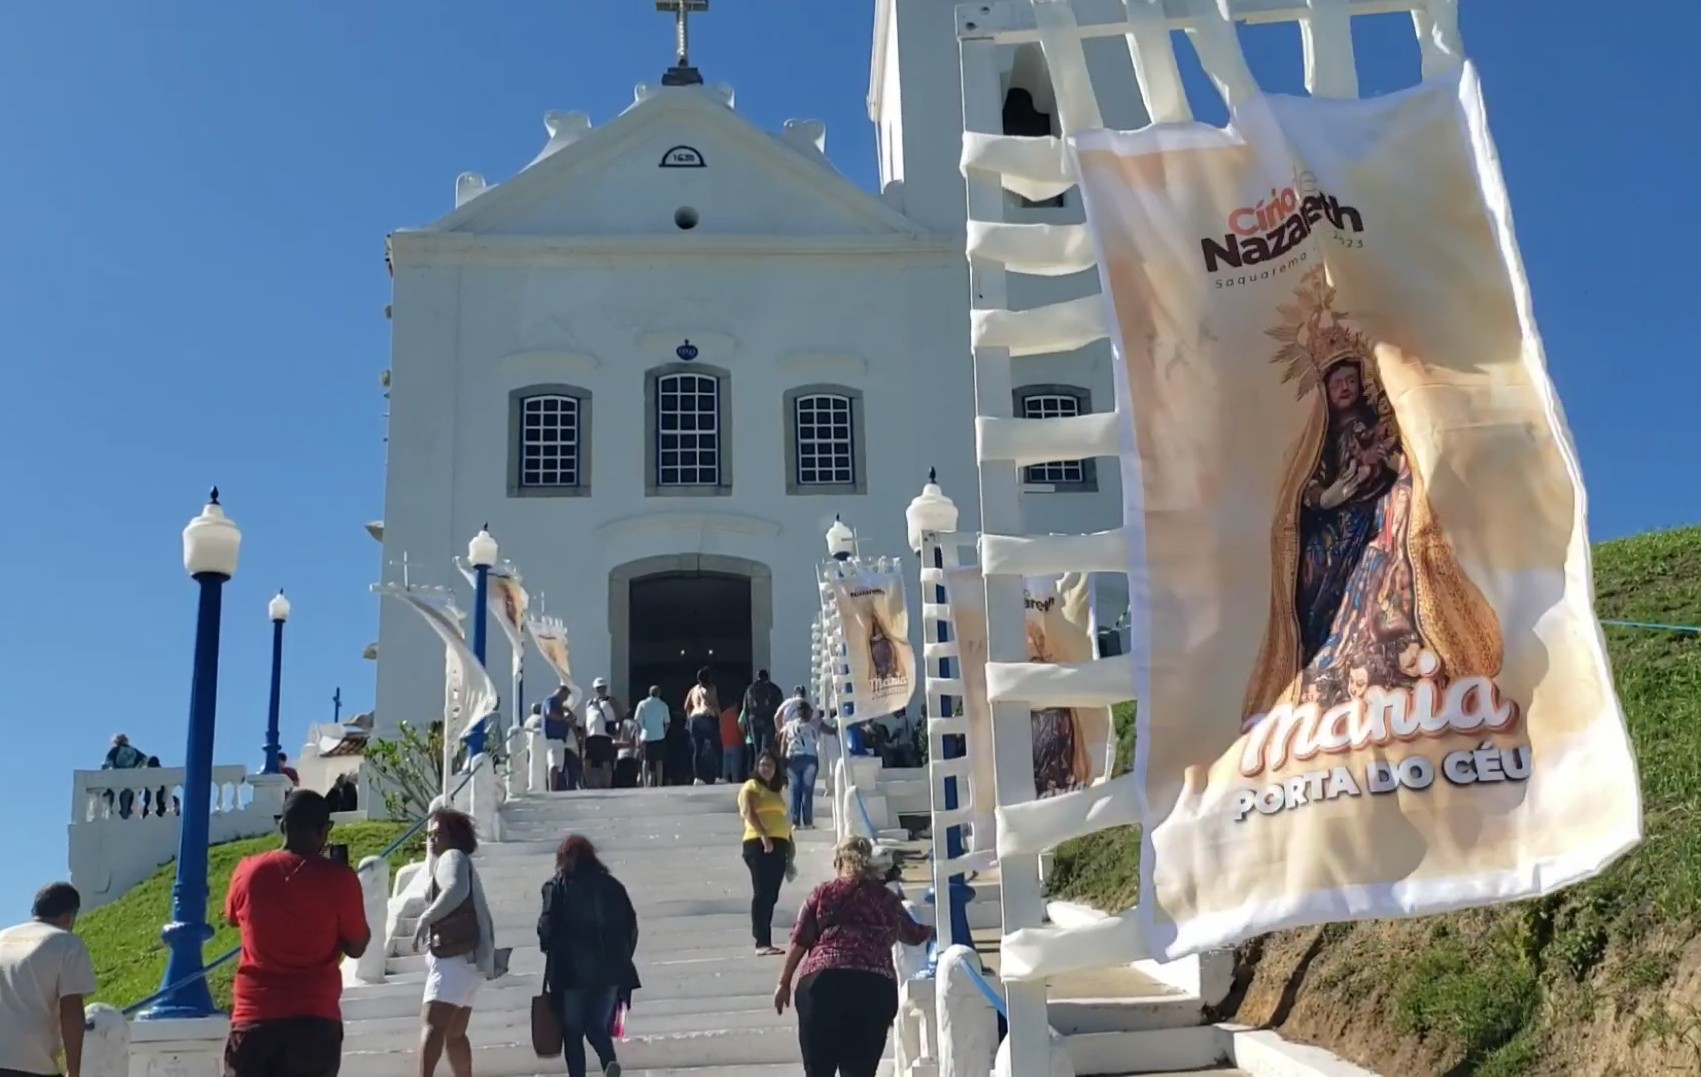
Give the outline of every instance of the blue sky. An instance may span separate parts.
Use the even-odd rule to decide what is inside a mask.
[[[671,27],[648,0],[518,0],[482,7],[436,0],[318,0],[266,5],[179,1],[73,0],[0,7],[0,199],[11,219],[0,242],[0,355],[8,391],[0,402],[0,475],[11,554],[0,637],[11,715],[0,774],[16,819],[0,833],[0,923],[23,918],[33,888],[62,875],[72,768],[97,766],[116,730],[173,766],[183,758],[195,594],[181,571],[179,533],[215,482],[245,537],[240,573],[227,589],[217,760],[258,765],[265,718],[269,596],[283,586],[294,603],[284,678],[285,749],[299,745],[307,722],[327,720],[334,687],[353,710],[370,706],[373,669],[359,654],[374,635],[378,549],[360,525],[381,515],[384,403],[377,378],[389,363],[384,234],[447,213],[458,172],[505,179],[542,148],[546,109],[581,109],[605,123],[671,60]],[[1701,484],[1694,477],[1700,225],[1692,46],[1701,16],[1677,0],[1649,1],[1638,19],[1601,23],[1558,17],[1546,0],[1466,0],[1463,21],[1468,48],[1479,63],[1548,352],[1590,483],[1593,533],[1601,538],[1701,520]],[[807,0],[720,0],[694,33],[694,54],[710,79],[734,84],[741,111],[770,131],[791,117],[826,120],[829,156],[859,184],[874,186],[873,138],[864,110],[872,3]],[[1409,21],[1388,17],[1358,26],[1362,92],[1388,92],[1417,78]],[[1300,88],[1298,32],[1281,26],[1248,35],[1249,59],[1267,89]],[[1197,102],[1205,83],[1188,63]]]

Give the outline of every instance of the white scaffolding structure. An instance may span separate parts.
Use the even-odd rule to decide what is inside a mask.
[[[1076,186],[1065,137],[1103,126],[1083,47],[1085,40],[1121,37],[1126,41],[1148,119],[1172,123],[1191,119],[1167,31],[1186,30],[1227,96],[1234,100],[1252,86],[1250,76],[1224,84],[1221,72],[1245,71],[1237,48],[1223,49],[1234,22],[1300,22],[1308,88],[1315,96],[1355,97],[1350,17],[1412,11],[1428,71],[1434,54],[1457,36],[1452,3],[1421,0],[992,0],[957,7],[965,133],[962,162],[967,185],[967,234],[982,527],[981,556],[988,623],[988,694],[992,704],[1002,899],[1003,976],[1007,986],[1010,1073],[1051,1073],[1045,976],[1121,963],[1147,956],[1132,916],[1113,917],[1089,937],[1047,925],[1039,875],[1039,853],[1001,823],[1006,813],[1034,803],[1030,710],[1050,706],[1109,705],[1135,697],[1132,663],[1123,656],[1070,665],[1026,663],[1022,577],[1068,572],[1127,572],[1127,539],[1121,529],[1096,535],[1028,536],[1019,497],[1021,468],[1047,461],[1119,456],[1124,450],[1121,416],[1111,413],[1041,419],[1011,418],[1014,361],[1030,355],[1057,358],[1109,336],[1108,312],[1099,294],[1024,310],[1010,309],[1009,275],[1055,277],[1084,272],[1097,264],[1092,238],[1085,225],[1013,222],[1007,218],[1006,189],[1033,201],[1054,197]],[[1002,132],[1005,61],[1013,45],[1040,44],[1053,84],[1063,137],[1009,137]],[[1137,820],[1124,813],[1102,812],[1072,828],[1078,834]],[[1148,601],[1131,583],[1130,604]]]

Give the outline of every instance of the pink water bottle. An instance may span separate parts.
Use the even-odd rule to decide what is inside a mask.
[[[617,1006],[611,1031],[614,1039],[619,1042],[626,1042],[626,1017],[628,1008],[626,1004],[622,1003]]]

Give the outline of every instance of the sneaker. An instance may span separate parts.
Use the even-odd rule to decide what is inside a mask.
[[[603,1069],[604,1077],[621,1077],[623,1070],[619,1061],[610,1061]]]
[[[700,778],[696,778],[693,782],[693,786],[702,786],[706,783]]]

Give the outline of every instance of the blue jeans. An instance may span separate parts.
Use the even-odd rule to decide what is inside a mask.
[[[605,1069],[616,1057],[611,1031],[618,995],[616,987],[600,988],[568,988],[557,994],[557,1000],[563,1035],[563,1052],[569,1077],[587,1077],[585,1041],[589,1041],[599,1060],[599,1069]]]
[[[722,753],[722,778],[729,783],[741,783],[744,779],[744,765],[745,749],[743,745],[724,746]]]
[[[714,784],[717,777],[721,749],[718,718],[711,715],[697,715],[690,720],[690,731],[693,748],[693,777],[705,784]]]
[[[790,789],[790,820],[793,826],[813,826],[813,810],[814,786],[818,771],[818,757],[811,755],[794,755],[787,759]]]

